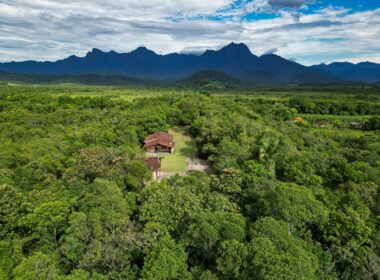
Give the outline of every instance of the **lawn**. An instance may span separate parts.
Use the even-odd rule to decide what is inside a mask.
[[[161,172],[181,172],[186,171],[187,167],[187,159],[196,156],[196,148],[195,141],[188,135],[184,129],[178,128],[169,129],[169,133],[173,135],[175,143],[175,149],[174,153],[170,154],[160,154],[160,156],[164,157],[161,163]]]

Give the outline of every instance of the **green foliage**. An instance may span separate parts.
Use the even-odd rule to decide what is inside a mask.
[[[36,253],[29,257],[24,259],[13,271],[13,279],[18,280],[52,280],[59,279],[59,271],[56,263],[53,256],[46,255],[40,252],[36,252]]]
[[[95,273],[91,274],[88,272],[82,269],[75,269],[70,275],[62,277],[59,279],[68,280],[106,280],[107,278],[106,276]]]
[[[260,212],[267,216],[271,216],[279,220],[286,221],[291,226],[290,231],[294,228],[299,229],[312,225],[321,227],[327,220],[328,216],[328,210],[321,202],[317,200],[311,190],[295,184],[288,184],[282,183],[276,185],[272,190],[268,191],[261,201],[262,205],[262,208]]]
[[[259,88],[248,92],[228,92],[218,95],[210,93],[219,83],[206,82],[207,94],[183,90],[68,86],[1,86],[0,94],[0,279],[116,280],[165,279],[380,279],[380,188],[380,138],[376,124],[380,101],[375,89],[363,87],[294,87],[281,89]],[[194,171],[152,183],[152,174],[145,162],[142,141],[148,133],[178,127],[190,134],[200,156],[212,166],[211,173]],[[292,117],[299,114],[309,122],[305,125],[296,125]],[[363,126],[359,129],[350,128],[350,121],[359,121]]]
[[[75,212],[71,214],[61,249],[62,252],[70,263],[78,267],[95,272],[99,270],[105,273],[109,271],[117,273],[121,273],[130,266],[130,252],[136,249],[137,245],[131,246],[136,242],[136,238],[133,226],[128,217],[131,211],[118,186],[113,182],[100,179],[96,179],[92,185],[90,190],[81,201],[80,212]]]
[[[371,131],[372,130],[380,130],[380,117],[373,117],[371,118],[367,121],[364,123],[364,129],[367,130]]]
[[[228,195],[232,195],[240,193],[241,189],[242,177],[241,171],[237,170],[239,169],[235,169],[229,168],[231,169],[224,169],[219,175],[219,176],[214,178],[213,183],[213,189],[214,189],[218,192]]]
[[[231,240],[222,242],[219,251],[219,255],[216,260],[217,266],[218,271],[222,274],[225,279],[240,279],[241,275],[241,271],[243,267],[245,261],[248,255],[248,250],[245,244],[240,242],[236,240]]]
[[[300,239],[293,235],[289,231],[289,226],[284,222],[277,221],[272,218],[264,218],[256,221],[253,225],[251,236],[252,240],[249,245],[249,257],[243,273],[246,278],[257,277],[260,279],[277,279],[280,275],[282,279],[318,279],[318,261],[317,257],[307,250],[307,245]]]
[[[215,147],[215,154],[209,157],[209,158],[213,163],[214,168],[218,171],[221,171],[227,168],[238,168],[240,163],[242,163],[245,159],[249,157],[249,152],[246,147],[242,146],[238,142],[225,138]]]
[[[18,192],[16,188],[9,185],[0,185],[0,238],[2,239],[7,236],[12,234],[17,226],[18,221],[21,217],[22,213],[22,194]]]
[[[33,212],[24,217],[21,221],[21,225],[22,224],[29,227],[33,233],[32,236],[37,239],[42,243],[57,249],[59,240],[64,230],[68,216],[70,211],[69,206],[65,202],[57,201],[53,201],[44,203],[34,208]]]
[[[171,279],[184,279],[184,277],[187,273],[186,254],[183,247],[181,245],[174,243],[176,242],[169,238],[163,238],[153,247],[149,254],[145,257],[143,270],[142,271],[142,279],[152,280]]]
[[[195,217],[201,208],[201,202],[199,197],[186,188],[178,188],[166,185],[167,184],[162,184],[146,189],[146,194],[143,194],[143,203],[140,212],[140,221],[145,222],[154,222],[162,224],[169,232],[180,232],[184,230],[187,222]]]
[[[202,251],[206,259],[214,256],[215,252],[215,248],[218,244],[220,242],[224,240],[243,240],[245,236],[245,223],[244,219],[240,214],[218,210],[209,210],[200,213],[189,227],[186,236],[189,241],[189,243],[198,248]]]

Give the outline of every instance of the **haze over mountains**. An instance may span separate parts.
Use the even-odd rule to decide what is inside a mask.
[[[205,73],[212,73],[205,70],[218,71],[228,75],[235,79],[257,83],[330,83],[353,82],[380,82],[380,64],[366,62],[357,64],[345,63],[333,63],[329,65],[324,64],[308,67],[273,54],[258,56],[254,55],[245,44],[232,43],[217,51],[207,50],[202,55],[182,54],[175,53],[164,55],[160,55],[144,47],[140,47],[129,53],[104,52],[98,49],[93,49],[83,57],[71,56],[65,59],[54,62],[39,62],[33,61],[0,63],[0,71],[26,74],[46,74],[50,75],[63,74],[77,75],[82,74],[98,74],[121,75],[135,78],[170,81],[181,80],[198,72]]]

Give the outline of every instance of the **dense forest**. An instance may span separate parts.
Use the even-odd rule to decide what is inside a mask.
[[[87,94],[83,88],[20,86],[4,86],[0,87],[0,279],[30,280],[181,279],[221,280],[232,279],[380,279],[380,96],[375,94],[323,94],[286,93],[282,95],[214,94],[207,92],[155,92],[128,97],[115,94]],[[177,176],[153,183],[151,172],[145,164],[141,142],[147,134],[160,130],[165,131],[173,127],[184,127],[196,142],[199,156],[211,162],[212,173],[192,172],[186,176]],[[358,121],[360,126],[350,127],[352,121]]]

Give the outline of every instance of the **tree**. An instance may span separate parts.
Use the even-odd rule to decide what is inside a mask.
[[[256,221],[252,227],[251,241],[248,247],[248,257],[244,265],[243,275],[242,279],[249,279],[253,278],[262,279],[277,279],[281,276],[282,279],[319,279],[319,266],[317,257],[313,253],[308,250],[308,246],[300,239],[296,236],[289,233],[289,225],[284,222],[278,221],[272,218],[263,218]]]
[[[365,269],[365,262],[371,252],[365,247],[370,241],[370,237],[373,231],[373,225],[370,216],[370,211],[366,205],[353,193],[350,193],[342,196],[339,202],[339,207],[331,212],[329,222],[326,224],[324,229],[325,233],[325,243],[333,255],[336,267],[340,275],[347,278],[355,277],[359,277]]]
[[[0,241],[0,279],[11,279],[12,272],[16,265],[20,263],[23,258],[23,247],[24,243],[22,239],[17,239],[13,237],[6,240],[5,239]]]
[[[153,247],[149,254],[145,257],[144,262],[144,266],[142,270],[142,279],[150,280],[179,279],[184,279],[184,277],[187,273],[187,266],[186,261],[187,257],[183,247],[180,245],[175,243],[175,241],[167,237],[164,237]]]
[[[94,273],[92,273],[92,274],[82,269],[75,269],[70,275],[61,277],[60,279],[65,280],[106,280],[109,279],[105,276],[100,274]]]
[[[22,215],[22,196],[20,192],[18,192],[16,188],[9,185],[0,185],[0,239],[4,239],[10,235],[14,235],[18,222]]]
[[[228,169],[224,169],[219,175],[219,176],[213,178],[212,187],[215,190],[224,194],[228,195],[232,195],[232,196],[240,193],[241,189],[242,179],[242,175],[240,171],[236,169],[230,168]]]
[[[65,232],[63,243],[61,247],[61,250],[63,254],[68,260],[72,267],[76,267],[79,263],[79,260],[83,257],[87,250],[87,246],[90,244],[91,238],[91,229],[88,223],[88,218],[86,214],[82,212],[73,212],[69,218],[69,225]]]
[[[151,173],[146,165],[140,160],[134,159],[133,155],[129,156],[132,158],[125,156],[131,153],[124,149],[96,147],[81,149],[75,158],[72,166],[68,168],[64,176],[65,180],[71,185],[77,185],[76,181],[81,180],[79,184],[83,185],[83,181],[91,184],[97,178],[101,178],[116,182],[122,188],[140,189],[151,177]]]
[[[366,130],[370,131],[373,130],[380,130],[380,117],[372,117],[364,123],[363,129]]]
[[[240,145],[239,143],[234,140],[227,138],[223,138],[223,140],[217,145],[215,150],[215,154],[209,157],[209,158],[213,163],[214,170],[221,171],[227,168],[238,168],[240,163],[250,156],[249,150],[244,146]]]
[[[13,274],[15,280],[60,280],[57,264],[55,261],[55,257],[41,253],[42,252],[36,252],[31,256],[25,259],[14,269]]]
[[[67,219],[70,211],[69,206],[67,203],[60,201],[53,201],[49,202],[43,203],[35,208],[32,213],[28,214],[22,221],[22,225],[23,224],[31,229],[34,233],[34,237],[40,240],[40,242],[56,249],[58,249],[60,238],[64,230],[67,223]]]
[[[190,224],[185,236],[186,240],[197,249],[197,254],[207,261],[215,257],[217,245],[224,240],[243,240],[245,237],[245,222],[243,217],[239,213],[229,212],[221,210],[207,210],[199,212],[193,223]]]
[[[275,187],[266,193],[264,197],[260,201],[259,207],[259,212],[267,216],[271,216],[276,219],[285,221],[290,224],[289,230],[292,231],[295,229],[306,229],[308,225],[315,225],[321,228],[327,222],[328,216],[328,210],[322,203],[316,199],[312,191],[304,187],[295,184],[287,183],[277,183]]]
[[[241,271],[248,255],[248,250],[246,245],[236,240],[228,240],[221,243],[216,261],[218,271],[222,274],[224,279],[240,279]]]
[[[258,152],[257,157],[258,155],[259,162],[266,166],[267,169],[271,171],[274,170],[274,165],[275,163],[274,158],[275,156],[278,152],[280,148],[280,144],[281,140],[278,134],[275,132],[267,130],[263,132],[258,141]]]
[[[137,249],[138,247],[133,225],[129,218],[130,211],[126,201],[120,189],[116,183],[102,179],[97,179],[90,186],[89,191],[81,202],[80,212],[74,212],[70,217],[69,226],[66,230],[61,249],[67,259],[72,267],[77,267],[91,271],[101,272],[104,274],[114,274],[121,273],[130,266],[131,252]]]
[[[178,188],[169,186],[164,183],[152,186],[143,193],[141,200],[143,201],[140,212],[140,221],[145,223],[152,222],[160,223],[165,226],[170,233],[179,233],[185,231],[188,223],[194,218],[201,208],[201,201],[199,197],[186,188]]]

